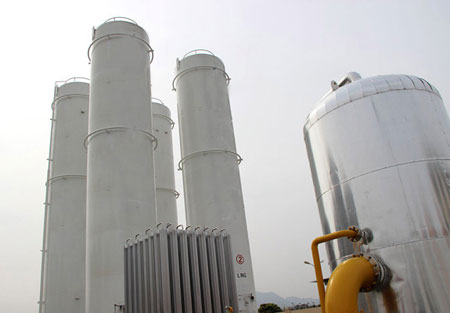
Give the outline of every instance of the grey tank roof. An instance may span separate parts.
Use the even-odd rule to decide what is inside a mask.
[[[382,75],[365,78],[355,81],[325,95],[318,103],[311,113],[307,117],[304,127],[304,132],[307,132],[312,125],[327,114],[341,106],[351,102],[371,95],[398,90],[420,90],[429,92],[441,97],[438,91],[435,87],[425,80],[415,76],[398,74],[400,75]]]

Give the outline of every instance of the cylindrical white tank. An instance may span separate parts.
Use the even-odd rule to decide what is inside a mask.
[[[156,225],[155,182],[153,164],[153,152],[156,142],[152,135],[150,96],[150,54],[152,53],[145,30],[131,20],[114,18],[107,21],[94,30],[92,43],[88,50],[91,60],[91,79],[89,133],[85,141],[88,153],[87,208],[87,252],[86,269],[87,313],[101,313],[122,312],[124,303],[123,245],[127,239]]]
[[[163,223],[170,223],[176,226],[178,222],[177,215],[177,207],[176,200],[180,194],[176,191],[175,184],[174,161],[173,152],[172,131],[174,124],[169,109],[160,99],[152,98],[152,115],[153,135],[157,138],[158,146],[155,152],[155,171],[156,191],[157,221]]]
[[[52,130],[50,147],[45,216],[41,291],[40,308],[40,313],[57,313],[62,312],[85,313],[85,245],[86,223],[86,151],[83,145],[83,141],[87,134],[88,128],[88,117],[89,85],[87,79],[73,78],[63,82],[58,82],[55,88],[55,97],[52,106]]]
[[[202,226],[213,228],[227,229],[231,237],[234,265],[240,312],[256,312],[257,308],[254,299],[255,291],[247,228],[239,170],[238,166],[241,160],[240,156],[236,153],[236,149],[228,91],[228,84],[229,78],[225,71],[224,65],[220,59],[212,54],[187,54],[182,60],[177,61],[177,73],[173,83],[177,92],[182,158],[178,165],[183,171],[184,191],[187,225]]]
[[[437,90],[425,80],[413,76],[399,75],[385,75],[362,79],[356,76],[333,86],[334,90],[323,98],[309,116],[304,127],[305,138],[322,226],[324,234],[344,229],[352,225],[370,229],[374,238],[364,249],[379,258],[390,270],[392,277],[388,286],[381,290],[367,294],[372,312],[435,313],[449,312],[450,304],[450,193],[450,122],[443,102]],[[332,270],[346,255],[353,253],[353,246],[346,240],[330,243],[327,248]]]

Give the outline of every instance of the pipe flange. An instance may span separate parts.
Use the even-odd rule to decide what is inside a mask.
[[[385,265],[379,260],[374,256],[366,254],[362,254],[361,257],[364,257],[372,265],[375,278],[375,279],[370,287],[361,289],[362,292],[368,292],[373,290],[382,285],[385,281],[387,276],[386,273],[387,273]]]
[[[352,242],[356,242],[360,241],[362,237],[362,233],[360,229],[358,227],[354,226],[350,226],[348,229],[356,232],[356,235],[353,237],[348,237],[348,239]]]

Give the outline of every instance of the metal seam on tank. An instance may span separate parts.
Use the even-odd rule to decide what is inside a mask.
[[[397,247],[407,245],[412,245],[417,243],[431,241],[436,240],[449,239],[450,237],[450,236],[435,236],[437,237],[426,238],[407,241],[404,241],[389,245],[383,246],[384,247],[372,248],[370,247],[365,251],[366,253],[380,251],[385,249]],[[339,258],[336,258],[331,260],[327,263],[331,263],[335,261],[339,261],[347,259],[347,258],[353,254],[353,252],[351,253],[343,256]]]
[[[414,243],[429,241],[446,239],[450,238],[450,235],[446,236],[437,236],[429,238],[424,238],[415,240],[400,242],[396,244],[393,244],[377,248],[370,249],[370,251],[378,251],[387,248],[397,247],[398,246],[412,244],[416,244]]]
[[[361,98],[356,99],[340,104],[336,107],[317,118],[317,120],[312,123],[310,123],[308,128],[305,127],[309,124],[308,123],[310,114],[306,120],[304,129],[304,133],[308,132],[311,127],[327,115],[345,105],[363,98],[385,93],[394,92],[404,91],[413,90],[417,90],[423,92],[427,92],[433,94],[437,96],[442,100],[441,96],[438,94],[432,91],[414,88],[404,88],[406,89],[395,90],[391,90],[380,92],[375,93],[368,96],[363,95]],[[316,106],[314,110],[312,111],[314,111],[325,101],[321,101],[318,106]]]
[[[175,86],[179,78],[190,72],[197,70],[205,69],[216,70],[220,71],[224,76],[228,86],[231,79],[229,75],[227,74],[225,70],[219,68],[214,66],[207,66],[199,65],[201,66],[196,66],[191,68],[185,69],[177,74],[173,80],[172,83],[172,90],[175,91],[176,91],[176,86]]]
[[[417,160],[399,163],[384,167],[372,170],[352,177],[340,182],[339,183],[332,186],[328,189],[322,193],[320,195],[315,201],[319,201],[322,197],[325,194],[339,186],[347,183],[353,180],[372,173],[383,170],[410,164],[417,163],[427,162],[442,161],[450,161],[450,158],[437,158],[435,159],[427,159]]]

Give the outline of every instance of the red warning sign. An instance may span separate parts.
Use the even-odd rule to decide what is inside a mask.
[[[239,253],[236,257],[236,262],[239,264],[243,264],[245,260],[244,261],[244,256],[240,254]]]

